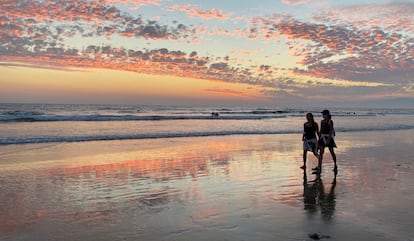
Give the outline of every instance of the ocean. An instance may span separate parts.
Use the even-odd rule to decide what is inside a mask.
[[[236,135],[257,135],[302,133],[306,113],[310,112],[314,114],[315,120],[320,123],[322,107],[309,108],[299,108],[274,107],[270,108],[250,107],[187,107],[165,106],[113,105],[63,104],[0,104],[0,145],[46,143],[85,142],[89,141],[151,139],[158,138],[189,137]],[[391,108],[382,109],[378,108],[330,108],[335,125],[336,135],[345,132],[378,131],[414,129],[414,108],[405,109]]]
[[[308,153],[307,169],[301,169],[303,158],[301,135],[307,111],[313,113],[316,121],[320,121],[323,108],[249,107],[193,107],[114,105],[0,104],[0,241],[29,240],[33,241],[112,240],[134,241],[139,240],[250,240],[254,241],[275,240],[310,240],[315,236],[337,241],[357,240],[380,241],[412,240],[414,233],[412,227],[414,194],[413,153],[414,133],[414,109],[330,108],[335,124],[339,172],[333,172],[333,162],[328,152],[324,155],[322,172],[315,176],[312,170],[319,160]]]

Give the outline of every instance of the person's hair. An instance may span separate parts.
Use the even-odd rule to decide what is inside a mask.
[[[307,112],[306,117],[310,116],[312,121],[314,122],[314,117],[312,113],[308,113]]]

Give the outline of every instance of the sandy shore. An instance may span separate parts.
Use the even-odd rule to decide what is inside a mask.
[[[316,158],[308,154],[308,170],[304,171],[298,167],[302,165],[301,135],[230,136],[120,141],[0,146],[0,240],[102,240],[106,241],[125,240],[309,240],[316,237],[328,240],[414,241],[412,204],[414,200],[414,130],[395,131],[338,133],[336,140],[339,171],[335,177],[330,155],[326,153],[322,175],[318,179],[309,168],[316,165]]]

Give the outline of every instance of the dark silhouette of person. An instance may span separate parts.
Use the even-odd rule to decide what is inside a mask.
[[[319,129],[318,125],[314,120],[313,114],[311,113],[307,113],[306,116],[307,122],[304,123],[304,129],[302,138],[303,144],[303,166],[301,166],[302,169],[306,169],[307,153],[308,151],[312,151],[315,156],[319,159],[318,154],[318,145],[317,136],[319,136]]]
[[[318,167],[314,168],[317,172],[321,172],[322,170],[322,163],[325,147],[328,147],[334,163],[334,171],[336,174],[338,168],[337,163],[336,155],[333,149],[337,147],[337,146],[334,139],[335,133],[334,129],[334,125],[331,114],[330,114],[329,110],[324,110],[321,112],[323,115],[323,120],[321,120],[320,129],[319,141],[318,142],[319,146],[319,150]]]

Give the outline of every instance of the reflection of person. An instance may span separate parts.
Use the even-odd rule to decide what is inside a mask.
[[[316,211],[317,198],[318,194],[318,190],[316,178],[312,183],[307,181],[306,169],[305,171],[304,169],[303,178],[303,195],[304,209],[312,212]]]
[[[321,179],[318,180],[320,180],[318,196],[319,205],[321,208],[321,214],[323,218],[329,219],[333,217],[335,209],[336,203],[335,197],[336,177],[336,172],[329,192],[330,193],[325,193],[324,185],[323,184]]]
[[[333,217],[335,211],[336,201],[335,191],[336,185],[336,173],[335,173],[333,181],[329,191],[329,193],[325,193],[325,188],[322,180],[320,174],[317,174],[315,180],[307,182],[306,170],[304,170],[303,178],[303,195],[304,209],[312,213],[316,212],[320,206],[321,214],[323,218],[329,219]]]
[[[336,172],[337,170],[336,155],[333,149],[337,147],[335,142],[334,139],[335,132],[334,131],[334,124],[330,114],[329,110],[323,110],[322,112],[323,116],[323,120],[321,120],[320,129],[319,142],[319,149],[320,151],[318,161],[318,167],[316,168],[319,173],[322,169],[322,163],[325,147],[328,147],[334,163],[334,171]]]
[[[302,138],[303,144],[303,164],[302,169],[306,169],[307,153],[308,151],[312,151],[314,155],[318,158],[318,146],[317,135],[319,135],[319,129],[318,125],[314,120],[313,114],[311,113],[307,113],[306,116],[307,122],[304,123],[304,130]]]

